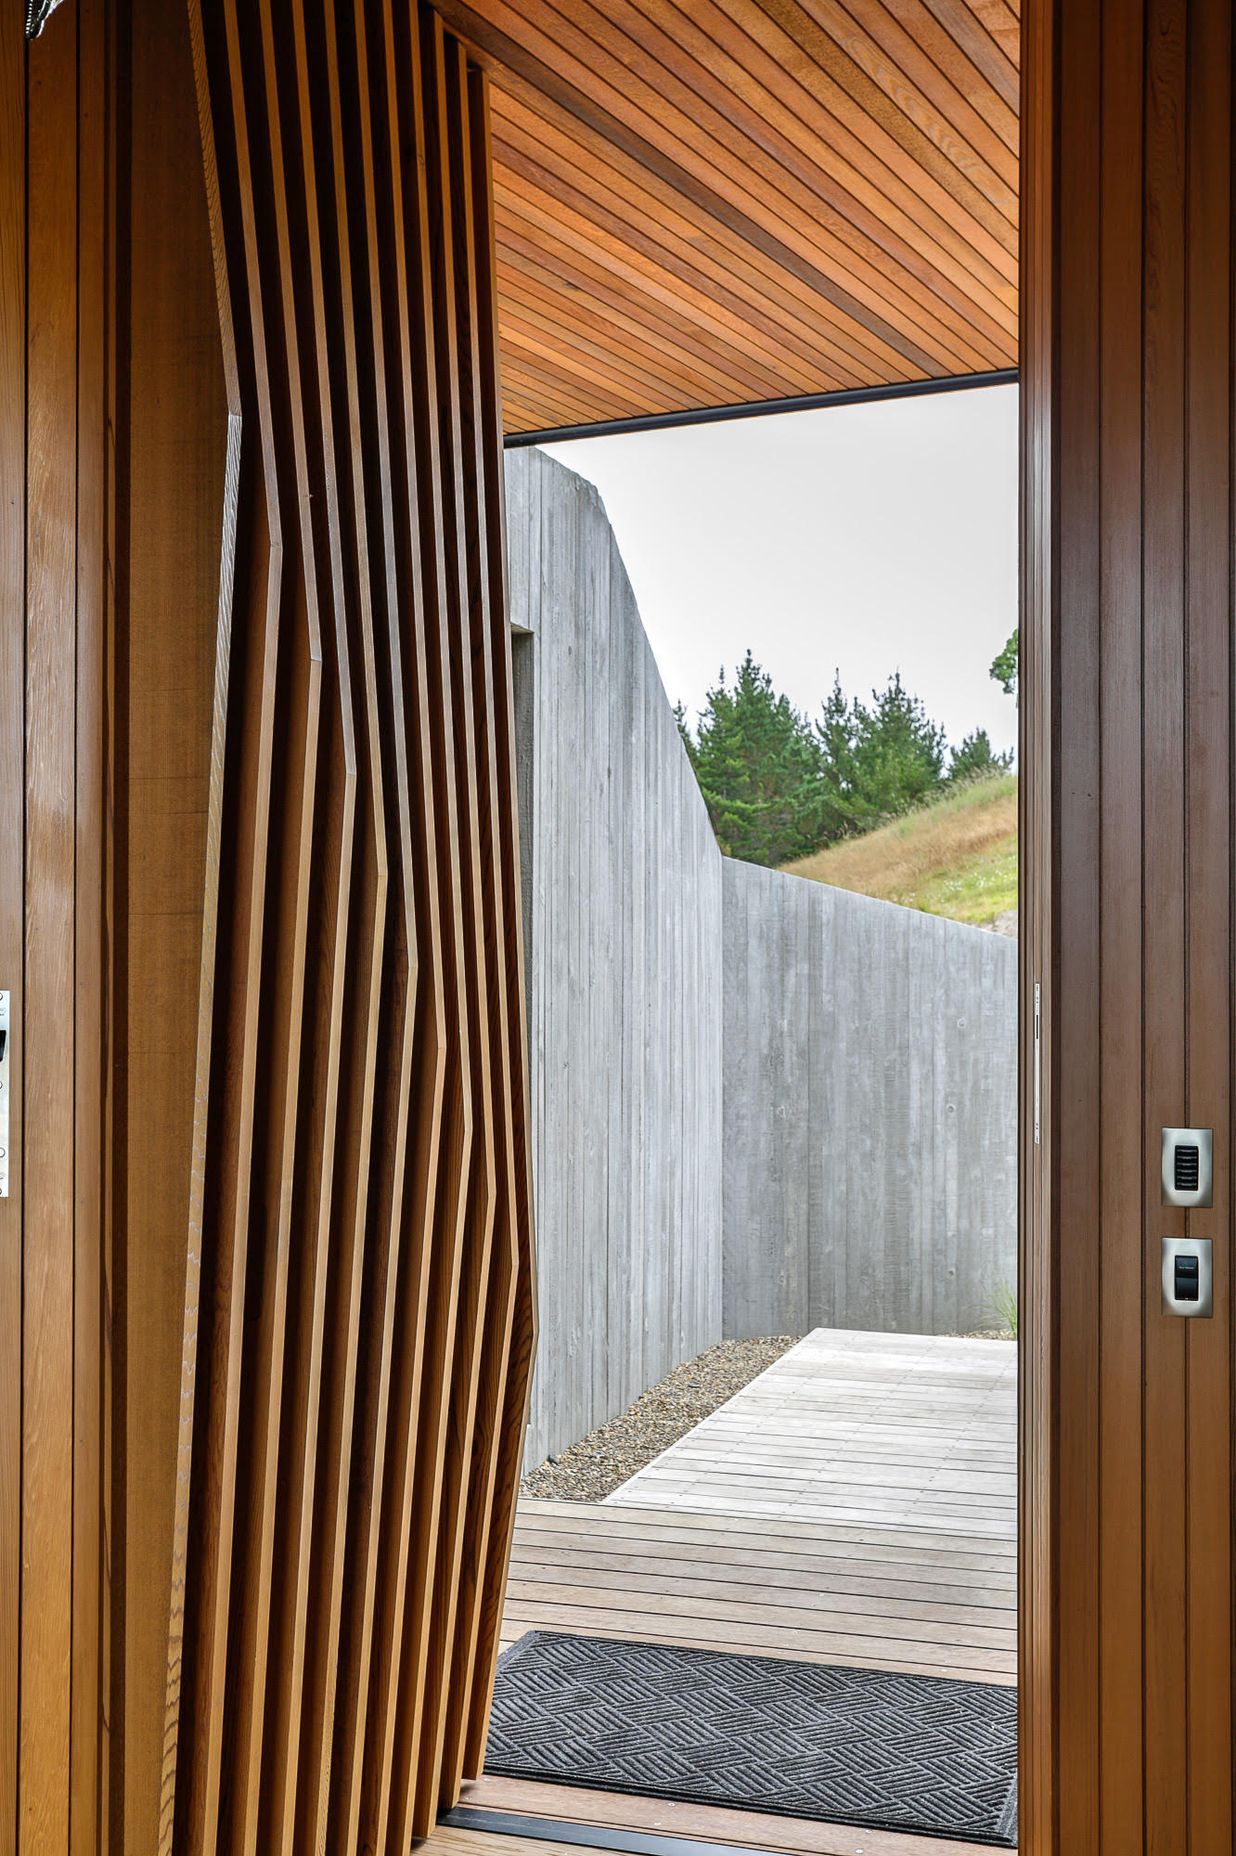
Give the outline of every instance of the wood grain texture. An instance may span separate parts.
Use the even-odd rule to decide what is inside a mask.
[[[3,592],[0,596],[0,984],[11,994],[9,1196],[0,1206],[0,1335],[4,1354],[0,1479],[0,1851],[96,1852],[106,1834],[107,1630],[104,1236],[105,1012],[105,760],[108,574],[107,298],[111,192],[106,100],[109,42],[107,7],[85,0],[62,32],[28,50],[16,21],[5,27],[0,55],[0,272],[0,477],[3,483]]]
[[[21,1702],[19,1769],[19,1848],[58,1851],[68,1848],[72,1668],[73,1466],[74,1208],[74,1020],[64,1003],[75,955],[75,740],[61,681],[76,657],[78,409],[76,395],[76,353],[78,336],[77,193],[76,153],[78,16],[38,45],[29,72],[28,187],[41,204],[28,228],[27,518],[26,551],[25,725],[27,746],[24,1036]]]
[[[787,1856],[857,1856],[926,1856],[971,1856],[974,1845],[895,1832],[861,1831],[862,1843],[856,1846],[854,1827],[777,1817],[719,1807],[697,1806],[551,1784],[483,1777],[478,1783],[466,1785],[461,1803],[482,1809],[503,1810],[542,1819],[561,1819],[635,1833],[643,1831],[719,1843],[725,1846],[782,1852]],[[487,1856],[516,1856],[512,1844],[523,1847],[526,1856],[555,1856],[562,1846],[558,1841],[509,1837],[508,1832],[474,1833],[441,1825],[424,1846],[434,1856]]]
[[[25,746],[24,711],[26,494],[25,133],[26,104],[25,55],[17,30],[0,33],[0,460],[3,470],[4,518],[0,525],[0,840],[6,848],[0,863],[0,968],[8,977],[0,981],[20,1011],[21,994],[16,978],[21,970],[24,939],[24,822]],[[0,1856],[15,1856],[17,1845],[21,1551],[22,1202],[22,1039],[14,1034],[10,1056],[9,1147],[9,1197],[0,1201],[0,1620]]]
[[[592,1633],[627,1641],[665,1643],[1008,1684],[1015,1681],[1016,1548],[1010,1537],[950,1528],[940,1534],[888,1520],[875,1502],[846,1521],[826,1514],[755,1516],[638,1503],[523,1503],[516,1533],[503,1639],[513,1643],[530,1629]],[[1000,1441],[1007,1462],[1014,1460],[1011,1426]]]
[[[666,9],[640,0],[436,0],[447,24],[476,49],[493,74],[494,182],[505,415],[511,432],[994,369],[1015,363],[1017,322],[1018,36],[1015,15],[968,0],[953,6],[836,5],[833,0],[699,0]]]
[[[1027,1851],[1222,1851],[1232,1847],[1232,1581],[1231,1000],[1232,482],[1231,298],[1233,117],[1230,9],[1211,0],[1155,0],[1143,11],[1090,3],[1032,6],[1027,17],[1024,630],[1025,816],[1029,855],[1040,860],[1026,927],[1023,1006],[1040,978],[1046,995],[1042,1145],[1024,1114],[1025,1334],[1022,1841]],[[1215,1209],[1184,1214],[1161,1204],[1159,1130],[1193,1119],[1216,1130]],[[1187,1324],[1160,1312],[1160,1238],[1188,1233],[1214,1239],[1215,1317]],[[1022,1101],[1033,1099],[1029,1053]]]
[[[73,1036],[74,1088],[73,1501],[73,1661],[70,1705],[69,1850],[92,1856],[111,1832],[102,1783],[109,1723],[106,1613],[110,1598],[104,1517],[111,1505],[106,1477],[105,1318],[104,1246],[107,1205],[108,1059],[111,1031],[107,1013],[106,781],[108,746],[106,707],[111,582],[107,502],[110,466],[107,408],[109,360],[108,253],[114,218],[107,99],[111,23],[104,0],[88,0],[80,7],[77,106],[79,133],[76,554],[74,943]]]
[[[185,1215],[189,1200],[213,699],[227,431],[224,377],[214,299],[210,229],[200,161],[188,21],[183,11],[136,0],[122,26],[126,80],[117,93],[127,234],[117,255],[117,299],[123,307],[115,396],[123,517],[113,550],[120,625],[113,628],[117,703],[110,736],[116,930],[109,950],[114,1016],[112,1082],[115,1120],[110,1186],[117,1231],[112,1279],[116,1520],[111,1532],[116,1656],[108,1714],[115,1756],[114,1812],[123,1849],[156,1847],[163,1750],[162,1715],[148,1703],[166,1678],[167,1604],[151,1605],[150,1594],[168,1592],[176,1488],[173,1474],[180,1409],[180,1324],[185,1290]]]
[[[456,1794],[489,1699],[529,1365],[530,1280],[520,953],[507,900],[519,887],[511,763],[486,95],[467,56],[434,15],[341,0],[190,8],[231,426],[217,635],[195,1121],[160,1837],[164,1852],[403,1850]]]
[[[754,1523],[770,1515],[810,1526],[873,1524],[906,1533],[965,1534],[1004,1543],[1011,1561],[1015,1536],[1016,1484],[1016,1348],[1011,1342],[817,1328],[709,1417],[631,1477],[606,1500],[608,1507],[661,1508]]]

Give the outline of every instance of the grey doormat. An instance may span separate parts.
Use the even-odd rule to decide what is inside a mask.
[[[535,1631],[508,1648],[499,1664],[485,1771],[504,1776],[1014,1847],[1016,1842],[1016,1692],[1009,1687]]]

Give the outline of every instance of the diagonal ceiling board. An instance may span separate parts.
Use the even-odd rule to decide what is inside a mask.
[[[496,95],[495,120],[505,159],[518,166],[515,148],[536,162],[524,194],[541,193],[544,214],[568,213],[568,199],[584,213],[585,222],[615,232],[617,245],[669,264],[688,287],[700,289],[703,301],[724,305],[757,336],[762,333],[775,356],[801,340],[803,357],[812,367],[836,345],[864,371],[897,377],[901,363],[896,351],[853,322],[814,289],[682,197],[668,184],[641,172],[638,164],[617,150],[594,147],[585,128],[552,123],[522,109],[512,96]],[[677,298],[678,287],[670,281],[670,300]]]
[[[506,430],[513,432],[1002,370],[1016,365],[1018,12],[1000,0],[436,0],[449,25],[473,45],[493,74],[495,183]]]
[[[1014,323],[1013,311],[1002,304],[1006,282],[985,258],[940,220],[932,227],[930,210],[878,155],[873,142],[863,145],[850,136],[848,162],[844,132],[781,61],[792,49],[780,44],[774,57],[745,32],[745,23],[758,24],[757,11],[747,0],[732,10],[746,21],[739,27],[717,6],[712,9],[716,43],[677,26],[677,9],[658,6],[684,47],[698,56],[701,91],[718,116],[726,107],[736,115],[760,164],[760,180],[769,188],[779,184],[808,224],[822,212],[834,245],[832,259],[917,306],[920,328],[937,325],[959,319],[966,340],[1001,342]]]

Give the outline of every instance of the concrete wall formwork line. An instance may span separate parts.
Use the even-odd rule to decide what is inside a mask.
[[[527,963],[534,1181],[541,1333],[527,1460],[555,1453],[627,1407],[647,1387],[721,1337],[803,1332],[818,1325],[943,1334],[993,1326],[1001,1292],[1015,1284],[1016,945],[977,929],[721,857],[600,498],[593,487],[540,451],[507,454],[508,544]]]
[[[557,1451],[630,1404],[641,1391],[721,1336],[721,859],[609,524],[596,491],[543,453],[529,449],[507,455],[511,614],[514,640],[533,1110],[533,1159],[541,1333],[528,1446],[529,1462]]]
[[[920,1333],[964,1333],[994,1327],[1002,1298],[1016,1284],[1016,944],[1000,935],[784,874],[724,860],[724,1332],[739,1337],[822,1326]]]

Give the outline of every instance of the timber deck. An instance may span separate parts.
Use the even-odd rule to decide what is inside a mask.
[[[817,1331],[602,1504],[525,1501],[518,1521],[503,1631],[504,1645],[537,1628],[1003,1683],[1016,1680],[1015,1347],[1010,1343]],[[467,1802],[629,1828],[652,1829],[816,1856],[958,1856],[975,1846],[513,1781],[485,1779],[469,1790]]]

